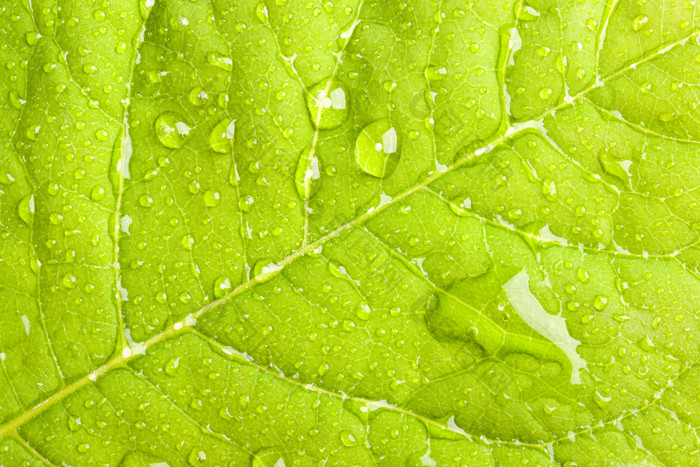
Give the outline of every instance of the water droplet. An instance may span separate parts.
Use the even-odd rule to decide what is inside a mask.
[[[608,305],[608,299],[605,295],[599,295],[594,298],[593,306],[596,310],[601,311],[605,309]]]
[[[19,202],[18,207],[18,213],[20,217],[28,226],[32,226],[32,221],[34,210],[34,199],[33,195],[28,195]]]
[[[28,45],[35,45],[38,41],[39,37],[40,39],[42,35],[37,32],[29,32],[25,34],[25,39]]]
[[[646,27],[649,21],[649,17],[645,15],[641,14],[640,13],[633,21],[633,30],[635,31],[639,31]]]
[[[211,65],[216,66],[228,72],[232,71],[232,62],[231,58],[226,57],[214,52],[207,53],[207,62]]]
[[[97,185],[99,186],[95,186],[91,192],[90,198],[94,201],[98,201],[102,200],[105,196],[106,192],[104,187]]]
[[[80,421],[75,419],[69,415],[67,419],[68,426],[70,431],[75,432],[79,431],[81,429],[81,425]]]
[[[400,150],[400,139],[395,129],[391,124],[390,119],[382,119],[372,123],[364,128],[359,135],[356,142],[355,151],[355,158],[358,165],[365,173],[380,178],[389,176],[395,169],[399,162]]]
[[[188,98],[191,103],[196,106],[200,106],[204,105],[206,100],[208,97],[206,93],[203,88],[199,87],[194,87],[190,92]]]
[[[8,172],[4,172],[6,173],[0,173],[0,184],[5,185],[10,185],[15,182],[15,178]]]
[[[77,283],[77,281],[76,277],[71,274],[65,274],[62,279],[61,283],[65,288],[70,289],[74,289]]]
[[[268,12],[267,8],[264,3],[261,2],[257,4],[256,9],[256,15],[261,22],[262,23],[268,26],[269,22]]]
[[[146,207],[149,208],[153,206],[154,202],[151,196],[147,194],[144,194],[139,197],[139,203],[142,207]]]
[[[215,280],[214,287],[214,295],[217,299],[222,297],[229,293],[232,288],[231,282],[230,282],[229,278],[224,276],[220,276]]]
[[[164,371],[168,376],[175,376],[177,373],[179,365],[179,358],[174,358],[176,359],[171,359],[165,364]]]
[[[298,194],[304,199],[310,199],[317,193],[320,188],[321,182],[321,169],[319,160],[316,155],[311,153],[312,149],[311,144],[300,154],[295,175],[295,183]]]
[[[194,447],[191,451],[188,457],[188,461],[189,465],[194,466],[202,466],[207,465],[207,457],[205,451],[198,447]]]
[[[349,105],[348,98],[349,94],[344,84],[336,80],[329,81],[325,80],[313,86],[309,91],[306,97],[307,106],[312,124],[317,128],[323,130],[327,130],[336,128],[342,125],[345,121],[348,115],[348,109]]]
[[[355,312],[358,317],[359,318],[363,320],[367,320],[370,318],[372,311],[369,305],[365,302],[361,302],[356,306],[355,311]]]
[[[213,190],[207,190],[204,194],[204,201],[206,206],[210,207],[214,207],[219,205],[221,201],[220,193]]]
[[[210,146],[213,151],[224,154],[232,152],[232,143],[234,136],[236,119],[225,118],[216,125],[210,134],[209,141]]]
[[[184,144],[191,129],[183,120],[180,116],[172,112],[164,112],[155,120],[155,128],[158,139],[165,147],[174,149],[181,148]]]
[[[252,467],[278,467],[287,465],[283,456],[277,448],[264,448],[259,450],[252,455],[250,465]]]
[[[606,397],[601,394],[597,391],[594,396],[595,403],[602,409],[606,409],[612,400],[612,397]]]
[[[426,75],[427,79],[431,81],[444,79],[447,75],[447,69],[443,67],[438,68],[434,66],[429,66],[426,70]]]
[[[12,90],[9,94],[9,98],[10,102],[15,109],[20,110],[26,101],[22,99],[18,92],[16,90]]]
[[[187,250],[192,250],[193,247],[195,243],[195,239],[190,235],[186,235],[182,237],[181,243],[182,247],[186,249]]]
[[[54,225],[58,225],[62,223],[63,221],[63,216],[58,213],[54,212],[49,214],[49,219],[50,223]]]
[[[340,437],[341,441],[345,446],[350,447],[357,446],[358,442],[354,435],[351,432],[344,430],[340,432]]]
[[[320,364],[317,370],[317,373],[321,376],[325,375],[330,368],[328,364],[324,362]]]
[[[605,149],[600,151],[598,155],[598,160],[601,167],[605,172],[617,178],[626,183],[630,182],[629,181],[629,176],[627,172],[614,158],[611,152]]]

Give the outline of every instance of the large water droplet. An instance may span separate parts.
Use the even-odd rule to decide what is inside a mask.
[[[381,178],[391,175],[398,164],[400,153],[400,140],[397,132],[388,119],[382,119],[372,123],[364,128],[359,135],[356,142],[355,151],[356,162],[364,172],[370,175]]]
[[[232,287],[229,277],[221,276],[215,280],[214,287],[214,295],[216,299],[223,297],[231,291]]]
[[[170,359],[166,364],[164,368],[164,372],[169,376],[175,376],[177,373],[179,365],[179,358],[175,358],[177,359]]]
[[[329,81],[325,80],[312,87],[306,97],[307,106],[312,123],[317,128],[323,130],[327,130],[336,128],[342,125],[345,121],[348,115],[348,98],[349,94],[345,85],[335,80]]]
[[[285,465],[285,461],[283,456],[277,449],[273,448],[264,448],[259,450],[252,455],[251,463],[251,467],[279,467]]]
[[[207,53],[207,62],[212,65],[216,66],[226,71],[232,71],[232,62],[231,58],[226,57],[214,52]]]
[[[235,125],[236,119],[225,118],[216,125],[212,131],[209,140],[210,147],[215,152],[224,154],[230,152],[232,148],[232,141],[234,137]]]
[[[186,124],[180,116],[172,112],[164,112],[156,119],[155,126],[156,133],[160,142],[166,147],[175,149],[180,148],[184,145],[191,128]]]
[[[31,226],[33,214],[35,210],[34,207],[34,199],[33,195],[28,195],[19,202],[18,209],[18,213],[20,217],[27,225]]]
[[[645,28],[649,21],[649,17],[645,15],[641,14],[636,17],[635,18],[633,22],[633,30],[635,31],[639,31],[644,28]]]
[[[600,165],[605,172],[619,179],[627,184],[629,183],[629,174],[622,166],[613,156],[610,151],[603,149],[598,155],[598,160]]]
[[[319,160],[313,152],[310,144],[300,155],[295,175],[295,184],[300,197],[304,199],[309,199],[317,193],[321,184],[321,172]]]

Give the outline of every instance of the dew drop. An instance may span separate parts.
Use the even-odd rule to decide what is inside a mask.
[[[348,117],[348,98],[349,94],[344,84],[336,80],[329,81],[323,80],[312,87],[306,96],[306,101],[311,121],[316,128],[323,130],[328,130],[336,128],[342,125]]]
[[[193,247],[195,243],[195,239],[190,235],[186,235],[182,237],[181,243],[182,247],[186,249],[187,250],[192,250]]]
[[[38,41],[39,37],[40,39],[42,35],[37,32],[29,32],[25,34],[25,39],[28,45],[35,45]]]
[[[204,105],[208,97],[206,93],[203,88],[199,87],[194,87],[190,92],[188,98],[191,103],[196,106],[200,106]]]
[[[447,69],[443,67],[429,66],[426,70],[426,75],[427,79],[431,81],[440,80],[444,79],[447,75]]]
[[[395,129],[391,124],[389,119],[382,119],[372,123],[364,128],[358,136],[355,147],[355,159],[360,168],[366,173],[373,176],[381,178],[386,177],[392,174],[399,162],[400,150],[400,139]]]
[[[633,21],[633,30],[635,31],[639,31],[646,27],[649,21],[649,17],[645,15],[641,14],[640,13]]]
[[[599,295],[594,298],[593,306],[596,310],[601,311],[605,309],[608,305],[608,299],[605,295]]]
[[[165,364],[164,368],[164,372],[169,376],[175,376],[177,373],[179,365],[179,358],[174,358],[176,359],[171,359]]]
[[[232,59],[218,54],[214,52],[207,53],[207,61],[210,65],[214,65],[228,72],[232,71]]]
[[[312,148],[310,144],[299,156],[295,177],[295,183],[298,194],[303,199],[310,199],[319,191],[321,183],[321,171],[320,162],[316,155],[312,153]]]
[[[212,131],[209,138],[209,144],[212,150],[218,153],[230,153],[232,149],[232,143],[234,136],[236,119],[225,118],[216,125]]]
[[[229,293],[232,288],[232,286],[229,278],[224,276],[220,276],[215,280],[214,285],[214,295],[217,299],[222,297]]]
[[[34,210],[34,199],[33,195],[28,195],[19,202],[18,207],[18,213],[20,217],[28,226],[32,226],[32,221]]]
[[[219,205],[221,201],[221,197],[219,192],[212,190],[207,190],[204,194],[204,202],[207,207],[214,207]]]
[[[98,201],[102,200],[105,196],[106,192],[104,187],[100,186],[95,186],[91,192],[90,198],[94,201]]]
[[[363,320],[369,320],[369,319],[371,315],[372,311],[369,305],[365,302],[361,302],[356,306],[355,311],[355,312],[358,317],[359,318]]]
[[[15,178],[8,172],[4,172],[6,173],[0,173],[0,184],[5,185],[10,185],[15,182]]]
[[[181,148],[184,144],[191,129],[183,120],[180,116],[172,112],[164,112],[155,120],[155,128],[157,136],[163,146],[174,149]]]
[[[344,430],[340,432],[340,437],[341,441],[345,446],[350,447],[357,446],[358,442],[354,435],[351,432]]]

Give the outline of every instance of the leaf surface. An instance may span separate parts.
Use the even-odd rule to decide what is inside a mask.
[[[276,465],[698,465],[700,204],[699,15],[692,2],[558,0],[369,2],[147,0],[143,1],[6,0],[0,14],[0,465]]]

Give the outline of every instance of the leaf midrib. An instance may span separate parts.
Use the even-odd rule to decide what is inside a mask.
[[[128,345],[116,352],[114,357],[93,371],[51,395],[0,427],[0,439],[14,432],[17,428],[77,391],[96,380],[104,374],[127,363],[153,346],[165,340],[191,331],[190,326],[200,317],[258,284],[265,282],[273,277],[289,264],[321,246],[328,241],[373,217],[382,211],[457,169],[490,152],[496,147],[529,129],[525,126],[510,132],[516,126],[521,126],[523,122],[517,122],[515,126],[511,125],[502,134],[487,141],[479,148],[475,149],[467,156],[457,161],[445,171],[432,174],[422,182],[410,188],[373,210],[362,215],[339,227],[315,241],[306,245],[277,263],[274,271],[258,276],[234,289],[227,295],[206,305],[139,345],[139,353],[133,353]],[[691,33],[669,44],[662,44],[654,50],[636,61],[603,78],[597,77],[593,83],[578,93],[528,121],[538,122],[564,108],[583,98],[591,91],[620,76],[642,64],[658,57],[679,45],[683,45],[693,37],[700,35],[700,30]],[[125,348],[131,351],[126,357],[121,353]]]

